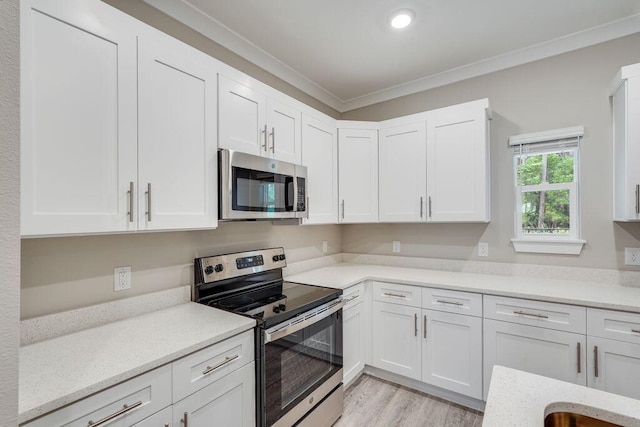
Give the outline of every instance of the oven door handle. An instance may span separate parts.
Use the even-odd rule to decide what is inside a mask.
[[[290,323],[282,328],[274,327],[272,332],[264,331],[265,344],[266,344],[292,334],[313,324],[325,318],[342,309],[345,303],[344,300],[341,300],[326,310],[304,320],[302,320],[296,323]]]

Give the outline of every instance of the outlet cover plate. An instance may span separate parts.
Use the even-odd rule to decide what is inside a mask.
[[[327,253],[328,251],[328,241],[323,241],[322,244],[322,251],[323,253]]]
[[[123,266],[119,267],[114,267],[114,291],[119,291],[129,289],[131,288],[131,266]]]
[[[478,256],[481,257],[488,257],[489,253],[489,245],[490,244],[481,242],[479,243],[478,244]]]
[[[393,252],[396,253],[400,253],[401,249],[401,246],[400,241],[393,241],[392,248]]]
[[[625,248],[625,264],[627,265],[640,266],[640,248]]]

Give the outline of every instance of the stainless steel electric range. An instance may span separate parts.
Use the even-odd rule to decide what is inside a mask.
[[[195,280],[192,296],[193,301],[255,318],[257,322],[255,333],[256,365],[256,418],[258,427],[283,426],[330,426],[342,415],[343,397],[342,290],[288,282],[282,278],[282,268],[286,267],[284,248],[271,248],[195,259]]]

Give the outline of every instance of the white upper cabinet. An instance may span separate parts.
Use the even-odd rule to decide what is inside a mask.
[[[301,113],[297,110],[223,75],[219,75],[219,147],[240,151],[250,154],[273,158],[298,164],[302,162],[301,151]]]
[[[426,220],[426,164],[427,160],[426,149],[427,145],[426,132],[426,124],[423,120],[415,123],[393,126],[391,121],[382,123],[379,136],[379,218],[380,222],[419,222]]]
[[[335,123],[326,123],[310,117],[303,115],[302,120],[302,164],[307,167],[307,192],[309,196],[307,200],[308,217],[302,220],[304,224],[329,224],[338,222],[338,154],[337,131]]]
[[[338,133],[339,165],[339,222],[346,223],[378,222],[378,133],[377,129],[351,128],[339,128]]]
[[[34,0],[21,2],[21,231],[23,236],[135,230],[135,222],[129,222],[130,200],[128,194],[130,183],[136,181],[136,150],[137,136],[136,113],[136,37],[129,18],[101,2],[66,1],[56,2]]]
[[[432,222],[490,222],[490,189],[488,105],[488,99],[477,100],[428,112],[427,125],[427,221]]]
[[[217,226],[216,159],[216,63],[211,57],[153,29],[99,1],[74,1],[54,2],[35,0],[22,2],[22,191],[22,235],[27,236],[174,229],[210,228]]]
[[[640,123],[637,119],[640,115],[640,63],[622,67],[612,84],[613,104],[614,150],[614,221],[635,221],[640,220],[640,168],[638,164],[640,160]]]
[[[152,36],[139,38],[139,130],[138,153],[139,157],[138,206],[139,230],[200,228],[212,228],[217,226],[217,156],[216,101],[217,75],[215,65],[211,57],[159,32],[153,32]]]

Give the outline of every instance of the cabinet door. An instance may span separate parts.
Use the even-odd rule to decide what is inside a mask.
[[[402,375],[419,380],[421,379],[421,346],[419,318],[420,314],[420,309],[412,307],[374,301],[372,305],[373,347],[372,351],[373,365],[379,368]]]
[[[565,332],[492,320],[484,319],[483,327],[484,333],[484,396],[486,400],[492,371],[494,365],[499,365],[582,385],[586,385],[586,339],[585,335]]]
[[[136,181],[136,151],[137,135],[136,112],[136,39],[130,18],[101,2],[66,1],[56,2],[34,0],[21,2],[21,198],[21,224],[23,236],[135,230],[137,223],[129,221],[129,184]]]
[[[338,222],[338,156],[337,131],[335,125],[328,124],[303,115],[302,122],[302,164],[307,167],[308,218],[302,220],[304,224],[334,224]]]
[[[300,111],[274,100],[269,98],[267,101],[268,147],[268,156],[283,161],[300,164],[302,160],[301,151],[301,115]]]
[[[426,217],[425,205],[426,201],[426,133],[425,122],[421,122],[380,130],[379,151],[380,166],[379,175],[379,186],[380,222],[417,222],[424,221]]]
[[[363,370],[364,366],[365,333],[364,304],[358,303],[356,305],[344,310],[343,323],[343,360],[344,384],[348,385]]]
[[[196,392],[173,405],[173,426],[206,427],[224,426],[229,427],[254,427],[256,423],[255,412],[255,378],[254,361],[231,373],[210,385]]]
[[[449,390],[478,399],[482,399],[482,318],[422,309],[422,381]]]
[[[429,113],[427,124],[427,186],[428,220],[434,222],[489,222],[489,143],[486,110],[488,106],[486,99],[433,111]]]
[[[218,93],[219,101],[219,122],[219,148],[225,148],[239,151],[250,154],[267,156],[267,141],[268,137],[266,119],[266,97],[253,89],[236,82],[222,75],[219,75]]]
[[[377,130],[353,129],[339,129],[339,176],[340,222],[351,223],[378,222],[378,138]]]
[[[624,221],[630,220],[635,221],[640,220],[640,170],[637,166],[637,160],[640,156],[640,123],[636,119],[640,113],[640,77],[630,77],[619,86],[613,97],[614,155],[614,179],[615,183],[614,190],[614,219]]]
[[[170,406],[153,415],[133,425],[132,427],[172,427],[172,407]]]
[[[595,337],[588,337],[588,385],[594,388],[621,395],[640,400],[640,348],[640,344],[636,344]]]
[[[217,167],[216,128],[216,74],[213,62],[207,55],[163,34],[155,33],[151,36],[141,37],[139,43],[139,170],[138,205],[139,229],[151,230],[157,229],[212,228],[217,226]]]

